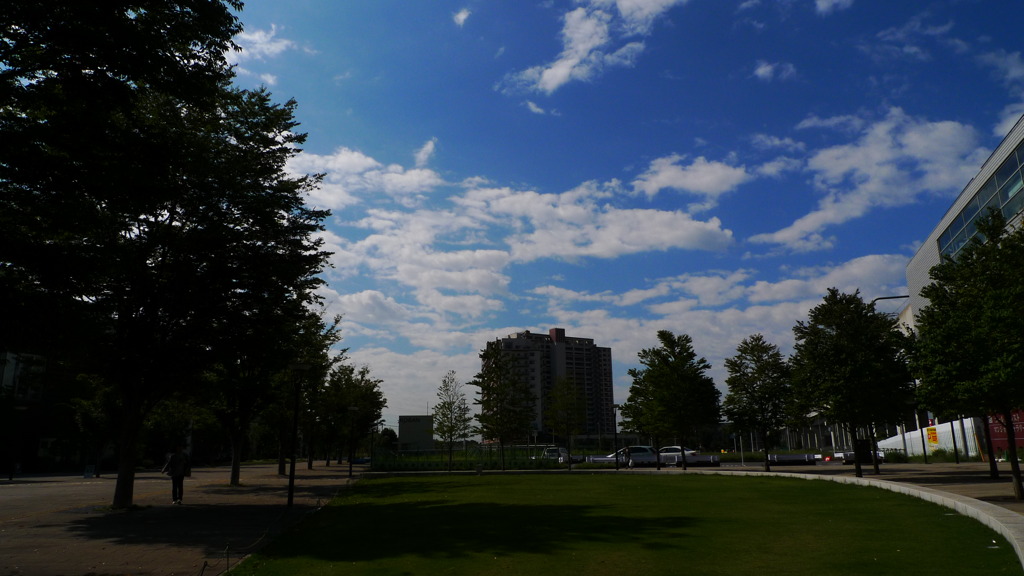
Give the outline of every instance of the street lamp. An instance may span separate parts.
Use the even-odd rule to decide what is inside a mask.
[[[617,411],[620,405],[612,403],[613,411],[613,452],[615,455],[615,460],[616,470],[619,470],[619,455],[618,448],[617,431],[618,427],[617,420]]]

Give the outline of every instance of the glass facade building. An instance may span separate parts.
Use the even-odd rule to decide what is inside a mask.
[[[1007,221],[1013,220],[1024,205],[1024,194],[1020,194],[1022,187],[1021,165],[1024,161],[1024,141],[1010,154],[957,214],[939,237],[938,243],[940,254],[952,255],[959,251],[976,233],[976,224],[977,220],[988,215],[992,211],[1000,211]]]
[[[1016,226],[1021,219],[1021,213],[1024,208],[1024,181],[1021,176],[1024,163],[1024,116],[1014,126],[979,169],[978,173],[964,188],[908,264],[906,274],[910,297],[908,319],[912,318],[927,305],[927,300],[920,296],[920,290],[931,282],[929,274],[931,268],[940,262],[943,256],[955,256],[977,233],[977,222],[994,210],[1000,211],[1009,225]]]

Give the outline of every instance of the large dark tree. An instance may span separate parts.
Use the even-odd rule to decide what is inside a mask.
[[[82,369],[100,376],[114,392],[119,462],[113,507],[122,508],[132,504],[138,435],[147,413],[173,393],[184,393],[209,367],[226,361],[216,349],[225,327],[268,306],[286,306],[309,300],[325,257],[313,237],[326,213],[308,210],[301,200],[316,179],[286,177],[282,167],[305,137],[295,132],[294,103],[272,105],[266,93],[233,90],[224,56],[240,26],[232,11],[242,4],[231,0],[134,1],[119,4],[69,1],[10,3],[0,16],[0,292],[13,319],[24,326],[54,326],[57,318],[76,327],[78,348],[93,364]],[[72,349],[58,331],[5,335],[0,348]]]
[[[915,374],[920,380],[919,397],[923,404],[938,413],[954,414],[995,415],[1007,429],[1015,498],[1024,499],[1020,465],[1015,457],[1016,435],[1013,412],[1024,407],[1024,292],[1024,228],[1006,229],[1005,222],[998,212],[979,224],[979,235],[953,257],[946,257],[929,272],[932,282],[920,292],[930,303],[916,317],[917,343],[913,366]]]
[[[795,352],[791,360],[794,391],[798,404],[816,412],[829,421],[845,425],[855,442],[861,437],[860,431],[864,430],[874,446],[873,432],[875,424],[898,422],[912,398],[912,381],[907,363],[909,339],[899,328],[897,320],[893,315],[877,312],[873,303],[865,303],[858,292],[846,295],[835,288],[830,288],[822,303],[811,309],[807,322],[799,321],[794,328]],[[863,475],[859,457],[855,462],[856,476]],[[878,472],[876,449],[871,449],[876,472]]]
[[[764,444],[764,470],[769,471],[768,439],[770,434],[785,424],[792,395],[789,364],[776,346],[766,341],[761,334],[754,334],[741,342],[737,348],[737,354],[725,360],[725,365],[728,375],[726,381],[728,392],[723,402],[723,412],[737,429],[755,432]]]
[[[482,368],[470,385],[479,388],[477,397],[473,402],[481,407],[476,417],[479,424],[479,431],[485,440],[493,439],[498,441],[501,464],[501,469],[505,471],[505,444],[517,438],[526,438],[535,415],[536,398],[523,375],[516,365],[513,353],[502,350],[500,340],[488,344],[480,354]]]
[[[698,441],[701,429],[718,424],[720,419],[720,393],[707,372],[712,367],[705,358],[696,356],[690,335],[676,335],[666,329],[657,332],[660,347],[640,350],[637,357],[644,368],[634,368],[627,371],[633,380],[627,401],[622,405],[623,428],[650,437],[656,449],[661,440],[674,437],[685,443],[689,438]]]

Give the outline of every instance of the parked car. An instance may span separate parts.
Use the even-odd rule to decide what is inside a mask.
[[[684,447],[678,446],[664,446],[659,449],[659,451],[662,455],[671,454],[677,455],[684,452],[688,456],[693,456],[699,453],[695,450]]]
[[[591,456],[587,458],[587,462],[598,463],[610,463],[615,462],[617,458],[619,463],[628,467],[633,467],[645,465],[655,465],[658,459],[658,452],[651,446],[636,445],[623,448],[611,454],[604,456]],[[671,465],[675,465],[674,461]]]
[[[560,463],[568,463],[570,459],[570,456],[567,449],[563,447],[545,447],[542,452],[539,458],[547,460],[556,460]],[[573,455],[571,457],[572,462],[582,462],[583,458],[581,456]]]
[[[545,447],[541,454],[540,459],[550,459],[562,461],[562,458],[569,456],[566,448],[560,447]]]
[[[836,459],[842,458],[843,464],[854,464],[857,457],[856,453],[853,451],[836,453]],[[871,452],[869,451],[863,454],[862,453],[860,460],[861,464],[872,464],[871,456]],[[883,451],[880,450],[876,452],[876,457],[879,463],[885,463],[885,455]]]

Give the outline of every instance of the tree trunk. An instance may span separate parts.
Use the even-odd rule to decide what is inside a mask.
[[[874,424],[871,424],[868,429],[870,434],[871,458],[873,465],[873,471],[876,476],[881,474],[879,465],[877,441],[877,436],[875,432]]]
[[[768,441],[768,437],[767,430],[761,430],[760,433],[762,439],[763,449],[763,470],[766,472],[770,472],[770,465],[769,454],[767,449]]]
[[[1011,464],[1011,473],[1013,481],[1014,496],[1016,500],[1024,500],[1024,487],[1021,482],[1021,471],[1020,464],[1017,457],[1017,449],[1015,427],[1012,416],[1012,410],[1005,410],[1003,414],[1004,420],[1004,425],[1007,432],[1007,438],[1009,446],[1008,458]]]
[[[984,421],[984,427],[983,432],[985,440],[985,449],[988,456],[990,474],[990,478],[995,479],[999,479],[1000,475],[996,458],[994,446],[992,442],[990,423],[990,419],[987,415],[983,417]]]
[[[287,445],[289,445],[287,427],[287,421],[282,418],[279,429],[279,434],[278,438],[279,442],[278,463],[278,476],[285,476],[289,474],[286,467],[287,457]]]
[[[135,418],[129,417],[124,419],[121,428],[118,456],[118,465],[115,489],[112,505],[113,509],[127,509],[133,505],[135,470],[138,433],[141,426],[141,421]]]
[[[863,477],[863,472],[861,463],[857,453],[857,429],[853,424],[849,424],[849,433],[853,444],[854,456],[855,475],[858,479]]]
[[[244,438],[244,433],[236,429],[229,432],[229,438],[231,446],[232,456],[229,486],[240,486],[240,463],[241,463]]]

